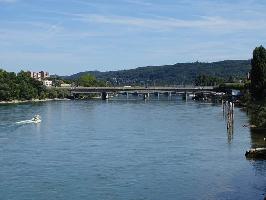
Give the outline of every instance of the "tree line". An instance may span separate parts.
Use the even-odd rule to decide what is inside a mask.
[[[65,90],[54,88],[49,88],[49,89],[44,86],[43,83],[31,77],[29,72],[21,71],[17,74],[13,72],[8,72],[2,69],[0,69],[0,101],[24,100],[40,99],[51,98],[63,98],[68,96],[69,92]]]
[[[1,101],[20,100],[28,100],[36,98],[44,98],[45,96],[45,88],[42,83],[30,77],[30,73],[22,71],[17,74],[13,72],[7,72],[1,69],[0,70],[0,99]]]
[[[255,48],[253,52],[253,57],[251,61],[252,68],[251,69],[250,76],[248,105],[250,112],[251,110],[250,116],[251,114],[251,123],[256,125],[258,127],[265,127],[266,129],[266,49],[262,46]]]
[[[94,71],[82,72],[63,78],[71,80],[75,80],[85,74],[90,74],[94,76],[99,80],[101,80],[115,86],[127,85],[152,86],[162,86],[190,84],[201,84],[205,85],[209,84],[212,85],[217,84],[217,85],[223,81],[228,82],[235,80],[245,79],[247,74],[251,70],[251,65],[250,60],[229,60],[225,61],[216,62],[208,63],[203,62],[185,63],[178,63],[173,65],[153,66],[141,67],[134,69],[104,72]]]
[[[47,98],[51,99],[56,98],[66,98],[70,95],[68,90],[57,87],[58,79],[51,79],[55,83],[54,87],[48,88],[45,87],[42,82],[35,79],[31,77],[29,72],[21,71],[17,74],[13,72],[8,72],[0,68],[0,101],[22,100],[43,99]],[[105,82],[97,80],[93,75],[89,74],[85,74],[75,80],[69,81],[62,79],[60,79],[61,82],[65,82],[79,86],[89,87],[96,86],[101,87],[106,86]]]

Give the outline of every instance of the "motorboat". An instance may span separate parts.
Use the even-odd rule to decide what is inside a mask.
[[[40,115],[36,115],[31,119],[33,123],[40,123],[41,122],[41,118]]]
[[[266,148],[253,148],[247,151],[246,152],[245,154],[246,158],[251,159],[266,159]]]
[[[25,120],[21,121],[15,123],[17,124],[24,124],[35,123],[36,124],[41,122],[41,118],[40,115],[35,115],[32,119],[28,120]]]

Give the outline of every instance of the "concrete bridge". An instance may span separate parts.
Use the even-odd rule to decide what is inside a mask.
[[[122,87],[75,87],[67,88],[70,92],[72,96],[83,94],[101,94],[101,96],[103,100],[107,99],[109,94],[125,93],[128,97],[128,94],[142,94],[144,99],[149,97],[152,93],[157,95],[164,94],[170,96],[173,94],[184,94],[182,95],[192,94],[198,92],[212,92],[215,88],[211,86],[204,86],[206,87],[198,86],[187,86],[167,87],[139,87],[135,86],[133,87],[129,86],[126,86]]]

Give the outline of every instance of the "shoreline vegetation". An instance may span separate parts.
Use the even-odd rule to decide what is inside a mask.
[[[246,90],[245,90],[243,102],[250,117],[250,124],[254,125],[254,130],[259,129],[266,129],[266,49],[262,46],[258,47],[256,47],[253,52],[253,57],[251,61],[251,65],[250,80],[248,83],[248,86]]]
[[[243,97],[239,99],[238,104],[241,106],[245,107],[250,117],[250,123],[258,128],[265,127],[266,129],[266,49],[262,46],[254,48],[253,57],[251,60],[251,67],[250,76],[239,79],[236,72],[235,77],[227,77],[229,83],[217,75],[212,77],[207,74],[194,74],[194,81],[190,82],[200,86],[214,85],[218,86],[218,90],[225,92],[232,90],[238,90],[242,91]],[[82,74],[75,79],[69,80],[65,80],[60,77],[49,78],[54,81],[55,87],[49,88],[45,87],[41,82],[31,77],[29,72],[21,71],[18,73],[10,72],[0,69],[0,104],[15,104],[31,102],[39,102],[57,100],[61,100],[67,98],[71,98],[68,90],[58,87],[60,82],[62,83],[66,82],[71,85],[88,87],[95,86],[99,86],[100,87],[113,85],[112,82],[104,79],[97,80],[95,76],[91,74]],[[79,99],[99,99],[99,97],[92,95],[80,95]],[[233,62],[229,62],[228,65],[233,69]],[[245,62],[243,64],[242,68],[246,68]],[[112,79],[117,80],[116,76],[112,77]],[[147,82],[152,77],[145,79]],[[218,70],[213,68],[212,68],[209,70]],[[195,64],[200,65],[200,62]],[[239,65],[238,69],[241,69]],[[137,75],[141,77],[141,74]]]
[[[18,100],[4,101],[0,101],[0,105],[11,104],[15,104],[30,103],[41,102],[56,101],[67,101],[72,99],[64,98],[57,98],[49,99],[51,98],[46,98],[44,99],[39,99],[23,100]]]

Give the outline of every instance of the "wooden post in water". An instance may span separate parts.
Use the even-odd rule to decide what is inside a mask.
[[[224,100],[222,98],[222,104],[223,116],[224,118],[224,115],[225,111],[224,113],[225,109],[224,111],[225,107]]]
[[[227,128],[228,138],[228,142],[230,143],[233,138],[233,132],[234,126],[233,128],[234,118],[234,104],[235,103],[226,101],[223,107],[223,111],[226,117]]]
[[[183,100],[187,101],[187,92],[185,90],[185,93],[183,95]]]
[[[107,100],[108,98],[108,93],[106,92],[102,92],[101,95],[102,100]]]
[[[148,97],[148,94],[143,93],[145,94],[143,94],[143,98],[145,101]]]

